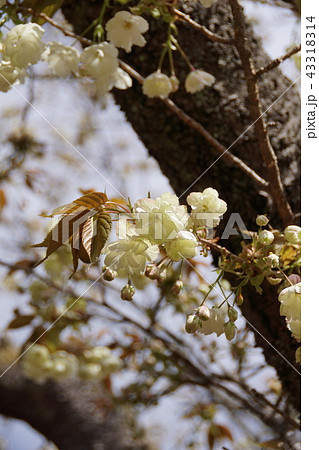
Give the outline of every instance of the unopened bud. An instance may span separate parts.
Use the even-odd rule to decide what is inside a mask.
[[[237,312],[234,308],[230,307],[228,310],[228,315],[229,319],[231,322],[235,322],[236,321],[238,317],[238,313]]]
[[[121,299],[124,300],[128,301],[132,301],[133,297],[135,293],[135,289],[134,288],[131,284],[128,284],[122,288],[121,293]]]
[[[288,276],[289,281],[293,284],[291,285],[293,285],[297,284],[301,282],[301,279],[299,275],[295,274],[292,274]]]
[[[242,294],[240,292],[240,294],[236,296],[236,303],[239,307],[240,306],[243,304],[244,299]]]
[[[230,341],[235,337],[236,333],[236,327],[234,323],[230,321],[225,324],[224,329],[225,335],[227,340]]]
[[[117,273],[116,271],[111,269],[107,267],[103,266],[102,268],[103,274],[103,279],[106,281],[111,281],[115,279],[117,275]],[[103,270],[104,267],[105,267],[105,270]]]
[[[180,280],[176,280],[171,289],[173,294],[178,295],[182,289],[183,287],[183,282]]]
[[[267,217],[268,216],[262,215],[258,215],[256,219],[256,224],[259,226],[266,226],[268,224],[269,220]]]
[[[156,266],[156,265],[151,264],[147,266],[145,270],[145,276],[152,280],[154,280],[158,278],[158,270]]]
[[[269,245],[273,242],[274,238],[274,237],[273,233],[267,230],[263,230],[258,236],[258,243],[262,244],[263,245]]]
[[[158,283],[162,283],[166,278],[167,273],[165,268],[164,270],[159,273],[157,277]]]
[[[200,321],[196,315],[189,315],[186,322],[185,327],[185,331],[190,334],[195,333],[198,329],[200,325]]]
[[[201,305],[197,310],[197,315],[200,320],[205,321],[209,320],[210,318],[210,311],[208,307],[204,305]]]

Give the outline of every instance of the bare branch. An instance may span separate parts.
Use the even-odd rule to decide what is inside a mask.
[[[273,60],[270,63],[263,67],[259,69],[255,72],[255,77],[258,78],[262,75],[277,67],[283,62],[288,59],[295,54],[301,51],[301,44],[295,46],[291,49],[285,54],[280,57]]]
[[[210,40],[214,42],[218,42],[224,44],[233,45],[235,40],[222,37],[212,32],[206,27],[193,20],[190,16],[177,9],[173,9],[173,13],[181,19],[183,20],[203,34]]]
[[[294,223],[294,216],[287,200],[283,185],[281,179],[277,158],[270,141],[266,125],[263,118],[258,85],[256,79],[256,75],[251,55],[251,51],[245,33],[245,28],[243,10],[237,0],[229,0],[233,16],[235,35],[236,39],[235,44],[241,60],[246,81],[250,106],[250,111],[252,119],[255,123],[255,131],[257,140],[267,172],[269,184],[269,191],[276,206],[279,215],[284,225],[288,225]]]

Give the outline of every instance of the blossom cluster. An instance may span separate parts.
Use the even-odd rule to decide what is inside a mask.
[[[2,61],[0,65],[0,91],[7,92],[13,84],[23,83],[29,67],[37,63],[41,60],[46,61],[52,73],[58,77],[65,78],[70,76],[87,77],[92,81],[97,95],[104,95],[113,88],[126,89],[132,86],[132,80],[128,73],[121,69],[118,57],[118,48],[130,52],[133,46],[142,47],[147,43],[143,35],[149,29],[149,24],[143,17],[132,14],[127,11],[119,11],[106,24],[105,28],[108,40],[88,46],[81,54],[72,46],[67,46],[57,42],[43,43],[42,38],[45,31],[40,25],[31,22],[17,25],[10,30],[4,39],[2,45]],[[174,73],[170,78],[159,70],[146,77],[143,83],[143,91],[146,96],[153,97],[167,98],[171,92],[175,92],[179,86],[179,81]],[[214,76],[204,71],[192,68],[185,81],[185,90],[190,93],[195,93],[207,86],[211,86],[215,81]]]
[[[219,307],[214,306],[209,309],[206,305],[202,305],[195,310],[194,314],[189,315],[186,320],[185,329],[187,333],[193,333],[198,332],[206,335],[215,334],[218,336],[225,334],[226,339],[230,341],[235,337],[237,329],[235,323],[238,317],[238,313],[234,307],[230,306],[227,302],[223,302],[223,304]]]
[[[281,303],[280,308],[280,315],[285,316],[288,328],[291,332],[293,337],[299,342],[301,342],[301,284],[300,282],[282,290],[279,295],[278,299]],[[301,347],[299,347],[296,352],[296,358],[297,362],[301,363]]]
[[[186,205],[181,205],[177,196],[171,193],[166,193],[156,199],[148,198],[137,200],[133,206],[131,215],[123,217],[126,233],[123,233],[121,219],[119,220],[118,233],[120,239],[107,245],[103,251],[105,255],[104,277],[108,282],[116,276],[129,279],[129,283],[122,292],[122,299],[131,300],[135,292],[132,284],[136,287],[144,286],[143,279],[147,282],[147,277],[153,279],[159,278],[159,270],[154,263],[161,253],[167,262],[177,262],[185,259],[194,258],[198,253],[200,243],[197,232],[199,226],[203,229],[212,228],[218,225],[221,217],[226,211],[227,207],[225,202],[219,198],[217,191],[211,188],[207,188],[202,192],[193,192],[187,198],[187,202],[191,209],[191,214],[188,213]]]
[[[22,360],[22,368],[26,377],[33,379],[37,383],[41,384],[50,378],[57,381],[79,376],[84,379],[102,379],[106,376],[120,369],[122,364],[121,360],[112,354],[110,350],[106,347],[95,347],[89,350],[84,351],[83,357],[79,358],[73,354],[61,350],[50,353],[48,347],[34,343],[25,353]]]

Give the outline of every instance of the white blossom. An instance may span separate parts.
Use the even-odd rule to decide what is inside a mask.
[[[192,258],[196,256],[198,243],[195,237],[191,232],[185,231],[180,231],[177,235],[175,239],[172,240],[165,244],[165,249],[168,256],[174,261],[179,261],[183,258]]]
[[[207,320],[202,322],[201,327],[197,330],[200,332],[206,335],[216,333],[218,337],[219,336],[224,332],[225,316],[225,311],[220,308],[218,308],[214,307],[210,309],[210,318]]]
[[[13,66],[20,68],[26,68],[32,64],[36,64],[40,59],[45,47],[44,43],[42,41],[42,37],[44,33],[44,29],[37,24],[30,22],[31,23],[17,25],[9,31],[4,40],[2,51],[4,60],[9,60]]]
[[[220,217],[225,213],[227,209],[227,205],[225,201],[221,200],[218,193],[215,189],[211,188],[207,188],[202,192],[194,192],[187,196],[187,203],[191,206],[192,210],[192,217],[195,227],[206,226],[212,228],[218,225],[220,221]]]
[[[23,357],[22,362],[22,368],[24,373],[26,377],[30,378],[36,382],[41,383],[46,381],[50,375],[50,371],[52,367],[52,362],[50,353],[47,347],[38,344],[34,344],[33,346],[29,348]]]
[[[82,64],[81,70],[81,74],[97,79],[100,77],[106,77],[104,78],[112,77],[118,68],[118,51],[115,47],[110,44],[106,42],[101,43],[92,45],[84,50],[81,55],[80,60]]]
[[[301,229],[299,226],[291,225],[287,227],[286,227],[284,231],[285,240],[291,244],[299,244],[301,241]]]
[[[301,341],[301,320],[292,320],[292,319],[288,321],[287,326],[290,331],[291,331],[293,337],[299,342]]]
[[[133,207],[133,215],[137,222],[136,230],[140,236],[144,236],[152,242],[154,243],[161,244],[165,243],[175,238],[179,231],[185,230],[187,228],[189,221],[189,216],[185,205],[180,205],[177,195],[166,193],[154,200],[154,199],[147,198],[138,200]]]
[[[202,90],[203,89],[207,86],[207,87],[212,85],[215,81],[215,77],[212,75],[202,70],[192,70],[187,76],[185,82],[185,87],[187,92],[191,93],[195,93]]]
[[[296,320],[301,320],[301,282],[292,286],[287,287],[280,292],[278,300],[281,302],[280,309],[280,315],[285,316],[289,319]]]
[[[142,17],[134,15],[127,11],[121,11],[116,13],[114,17],[108,21],[106,25],[107,37],[111,44],[117,47],[125,49],[127,53],[130,52],[133,44],[142,48],[146,43],[146,39],[141,35],[148,30],[149,26],[147,21]]]
[[[25,75],[24,71],[12,66],[9,62],[5,62],[5,61],[0,64],[0,91],[5,92],[6,92],[10,89],[12,85],[24,82],[24,75]]]
[[[104,253],[106,253],[105,261],[105,265],[117,271],[119,277],[123,278],[137,274],[143,273],[148,262],[153,262],[157,257],[159,253],[158,246],[153,244],[149,241],[140,237],[133,237],[116,241],[110,244],[105,248]]]
[[[58,42],[50,42],[45,52],[43,53],[42,58],[43,60],[47,61],[50,69],[54,74],[60,77],[65,78],[72,74],[76,74],[78,71],[79,58],[80,58],[79,52],[74,48],[69,46],[66,46]]]
[[[50,370],[50,375],[53,379],[60,380],[65,379],[76,376],[78,372],[79,367],[78,360],[75,355],[69,353],[64,351],[57,351],[52,354],[52,366]]]
[[[173,87],[170,78],[166,75],[158,71],[151,74],[145,78],[143,85],[143,93],[151,98],[158,97],[163,99],[168,97],[171,92],[173,91]]]

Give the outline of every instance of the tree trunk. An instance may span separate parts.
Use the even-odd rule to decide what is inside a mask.
[[[77,380],[57,384],[53,381],[49,381],[42,385],[37,384],[23,376],[17,366],[10,368],[10,373],[0,378],[0,414],[26,421],[49,440],[55,443],[60,450],[147,450],[148,446],[134,440],[131,430],[127,423],[128,417],[125,413],[113,408],[106,392],[97,384],[88,382],[84,384]]]
[[[248,229],[256,229],[255,219],[258,214],[267,213],[273,227],[282,226],[279,216],[269,195],[241,170],[230,165],[222,157],[214,164],[219,155],[199,133],[188,127],[158,99],[150,99],[143,95],[140,84],[134,82],[133,87],[126,91],[114,90],[114,97],[134,129],[152,156],[157,160],[163,173],[167,176],[174,191],[184,199],[192,191],[198,191],[210,186],[216,188],[228,205],[228,214],[238,212]],[[212,73],[217,80],[213,87],[193,95],[187,94],[183,86],[171,98],[181,108],[201,124],[221,143],[227,148],[251,125],[252,121],[249,114],[246,84],[238,54],[234,46],[208,41],[206,37],[186,23],[179,23],[178,41],[195,67]],[[280,98],[291,83],[277,68],[261,76],[259,83],[263,111],[272,105],[265,115],[272,145],[278,158],[283,183],[288,199],[295,214],[300,212],[300,101],[297,88],[293,86]],[[244,293],[245,301],[242,307],[243,314],[256,328],[260,333],[254,331],[257,345],[262,347],[267,362],[275,368],[293,405],[298,409],[300,405],[300,379],[298,374],[271,346],[275,347],[285,358],[298,368],[295,362],[296,343],[287,329],[284,318],[280,317],[276,288],[267,285],[261,297],[252,289],[246,289]],[[122,55],[124,60],[144,76],[156,71],[168,28],[161,22],[148,17],[150,29],[146,37],[148,44],[142,49],[134,47],[132,53]],[[226,0],[219,0],[214,3],[211,9],[204,8],[198,3],[183,2],[184,12],[219,35],[230,39],[234,35],[230,8]],[[97,16],[101,6],[101,0],[88,5],[85,1],[66,0],[62,8],[64,15],[73,26],[76,33],[81,34],[88,24]],[[246,134],[231,148],[231,152],[239,157],[265,179],[267,175],[252,126]],[[251,27],[247,24],[247,35],[257,69],[270,61]],[[184,80],[190,69],[178,54],[175,59],[176,72],[180,80]],[[231,250],[239,250],[239,240],[233,238],[221,243]],[[222,223],[227,223],[227,216]],[[164,63],[163,72],[167,69]]]

